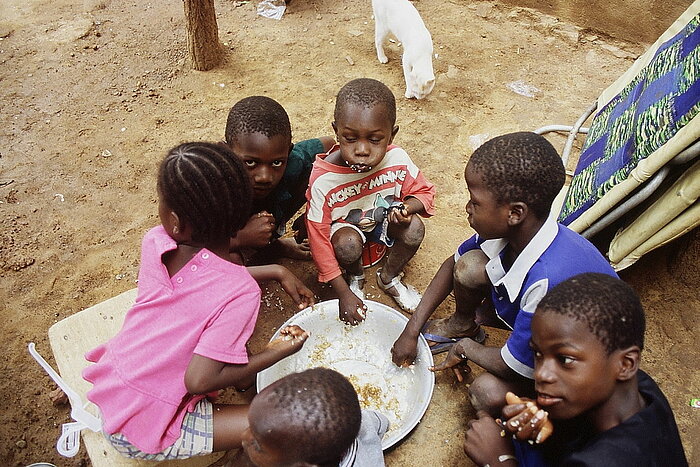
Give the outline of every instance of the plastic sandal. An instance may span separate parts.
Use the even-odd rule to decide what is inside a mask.
[[[409,313],[414,312],[423,297],[413,286],[404,284],[402,280],[404,273],[402,272],[398,275],[390,280],[388,284],[384,283],[381,278],[381,268],[376,271],[377,277],[377,283],[378,287],[391,296],[402,309],[403,310]],[[398,295],[393,295],[387,292],[393,287],[397,294]]]
[[[440,335],[424,332],[434,320],[429,320],[424,326],[421,333],[428,343],[434,342],[436,344],[430,346],[431,353],[434,355],[447,351],[457,342],[464,338],[469,338],[482,345],[487,336],[481,325],[473,336],[466,335],[454,338],[445,337]]]
[[[347,278],[349,287],[352,292],[361,300],[365,301],[365,295],[362,289],[363,289],[364,285],[365,277],[364,273],[360,275],[348,275]]]

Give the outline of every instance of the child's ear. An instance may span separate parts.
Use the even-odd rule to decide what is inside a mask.
[[[508,222],[509,226],[515,226],[521,223],[526,217],[529,212],[529,208],[525,203],[521,202],[515,202],[509,203],[509,207]]]
[[[395,125],[392,130],[391,137],[389,141],[389,144],[393,143],[392,142],[399,130],[399,126],[397,125]]]
[[[173,210],[168,213],[168,218],[172,227],[173,237],[177,242],[184,241],[189,241],[191,238],[192,230],[186,222],[177,215]]]
[[[335,135],[336,135],[336,140],[339,140],[338,136],[338,132],[337,125],[335,121],[334,120],[331,124],[332,127]]]
[[[175,212],[171,210],[171,211],[168,212],[167,217],[169,223],[172,228],[174,234],[177,234],[181,232],[181,223],[179,217]]]
[[[639,366],[641,351],[639,347],[635,345],[625,349],[621,349],[617,351],[619,354],[619,362],[618,381],[627,381],[634,377],[637,373]]]

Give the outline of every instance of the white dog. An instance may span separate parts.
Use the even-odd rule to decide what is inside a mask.
[[[402,62],[406,87],[405,98],[423,99],[433,90],[435,79],[432,65],[433,49],[432,38],[417,10],[408,0],[372,0],[373,11],[375,20],[375,45],[378,58],[381,63],[387,63],[388,59],[383,50],[383,44],[388,35],[392,34],[403,46]]]

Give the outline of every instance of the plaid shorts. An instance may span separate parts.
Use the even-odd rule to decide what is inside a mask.
[[[170,446],[159,453],[151,454],[142,452],[134,446],[119,432],[111,435],[105,434],[106,438],[121,455],[130,458],[160,461],[172,459],[183,459],[201,455],[206,455],[213,452],[213,407],[211,402],[205,398],[197,403],[193,412],[185,414],[182,424],[180,437]]]

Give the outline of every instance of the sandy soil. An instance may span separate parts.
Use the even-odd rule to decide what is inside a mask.
[[[342,84],[355,77],[376,77],[389,85],[398,97],[398,144],[404,146],[429,178],[438,186],[437,216],[427,222],[427,239],[407,269],[408,281],[423,289],[443,259],[470,233],[463,210],[466,192],[461,173],[473,146],[486,137],[553,123],[570,123],[644,49],[644,45],[617,42],[599,32],[582,30],[534,12],[486,3],[453,0],[416,3],[434,37],[437,87],[425,101],[405,100],[398,46],[389,47],[390,64],[382,65],[375,58],[370,2],[295,1],[280,22],[255,16],[255,2],[217,1],[220,38],[229,50],[227,65],[207,73],[190,71],[187,59],[182,1],[134,2],[122,0],[6,0],[0,4],[0,76],[3,111],[0,117],[0,257],[3,375],[0,387],[4,408],[0,413],[0,464],[21,466],[45,460],[61,466],[90,465],[84,450],[74,459],[59,458],[53,447],[62,423],[68,421],[68,408],[51,406],[48,395],[54,385],[27,354],[26,344],[33,340],[44,355],[51,355],[45,332],[54,322],[136,285],[140,237],[157,222],[154,181],[156,165],[168,148],[185,140],[221,140],[228,108],[240,98],[254,94],[267,94],[283,104],[291,116],[295,140],[329,134],[334,95]],[[696,275],[685,281],[673,277],[668,266],[678,246],[652,253],[622,275],[638,289],[648,312],[648,342],[642,366],[658,380],[674,408],[690,462],[700,466],[699,427],[698,410],[688,407],[690,397],[700,397],[697,315],[700,311]],[[466,400],[466,388],[439,374],[434,398],[422,423],[405,442],[386,456],[389,465],[470,465],[461,452],[462,432],[473,414]],[[255,344],[260,346],[293,311],[275,285],[267,288]],[[328,293],[316,285],[312,264],[288,264],[324,298]],[[507,85],[520,81],[537,88],[534,97],[519,96]],[[552,135],[553,144],[561,148],[564,138]],[[492,342],[498,343],[504,336],[493,331]],[[443,304],[440,313],[450,312],[450,303]]]

